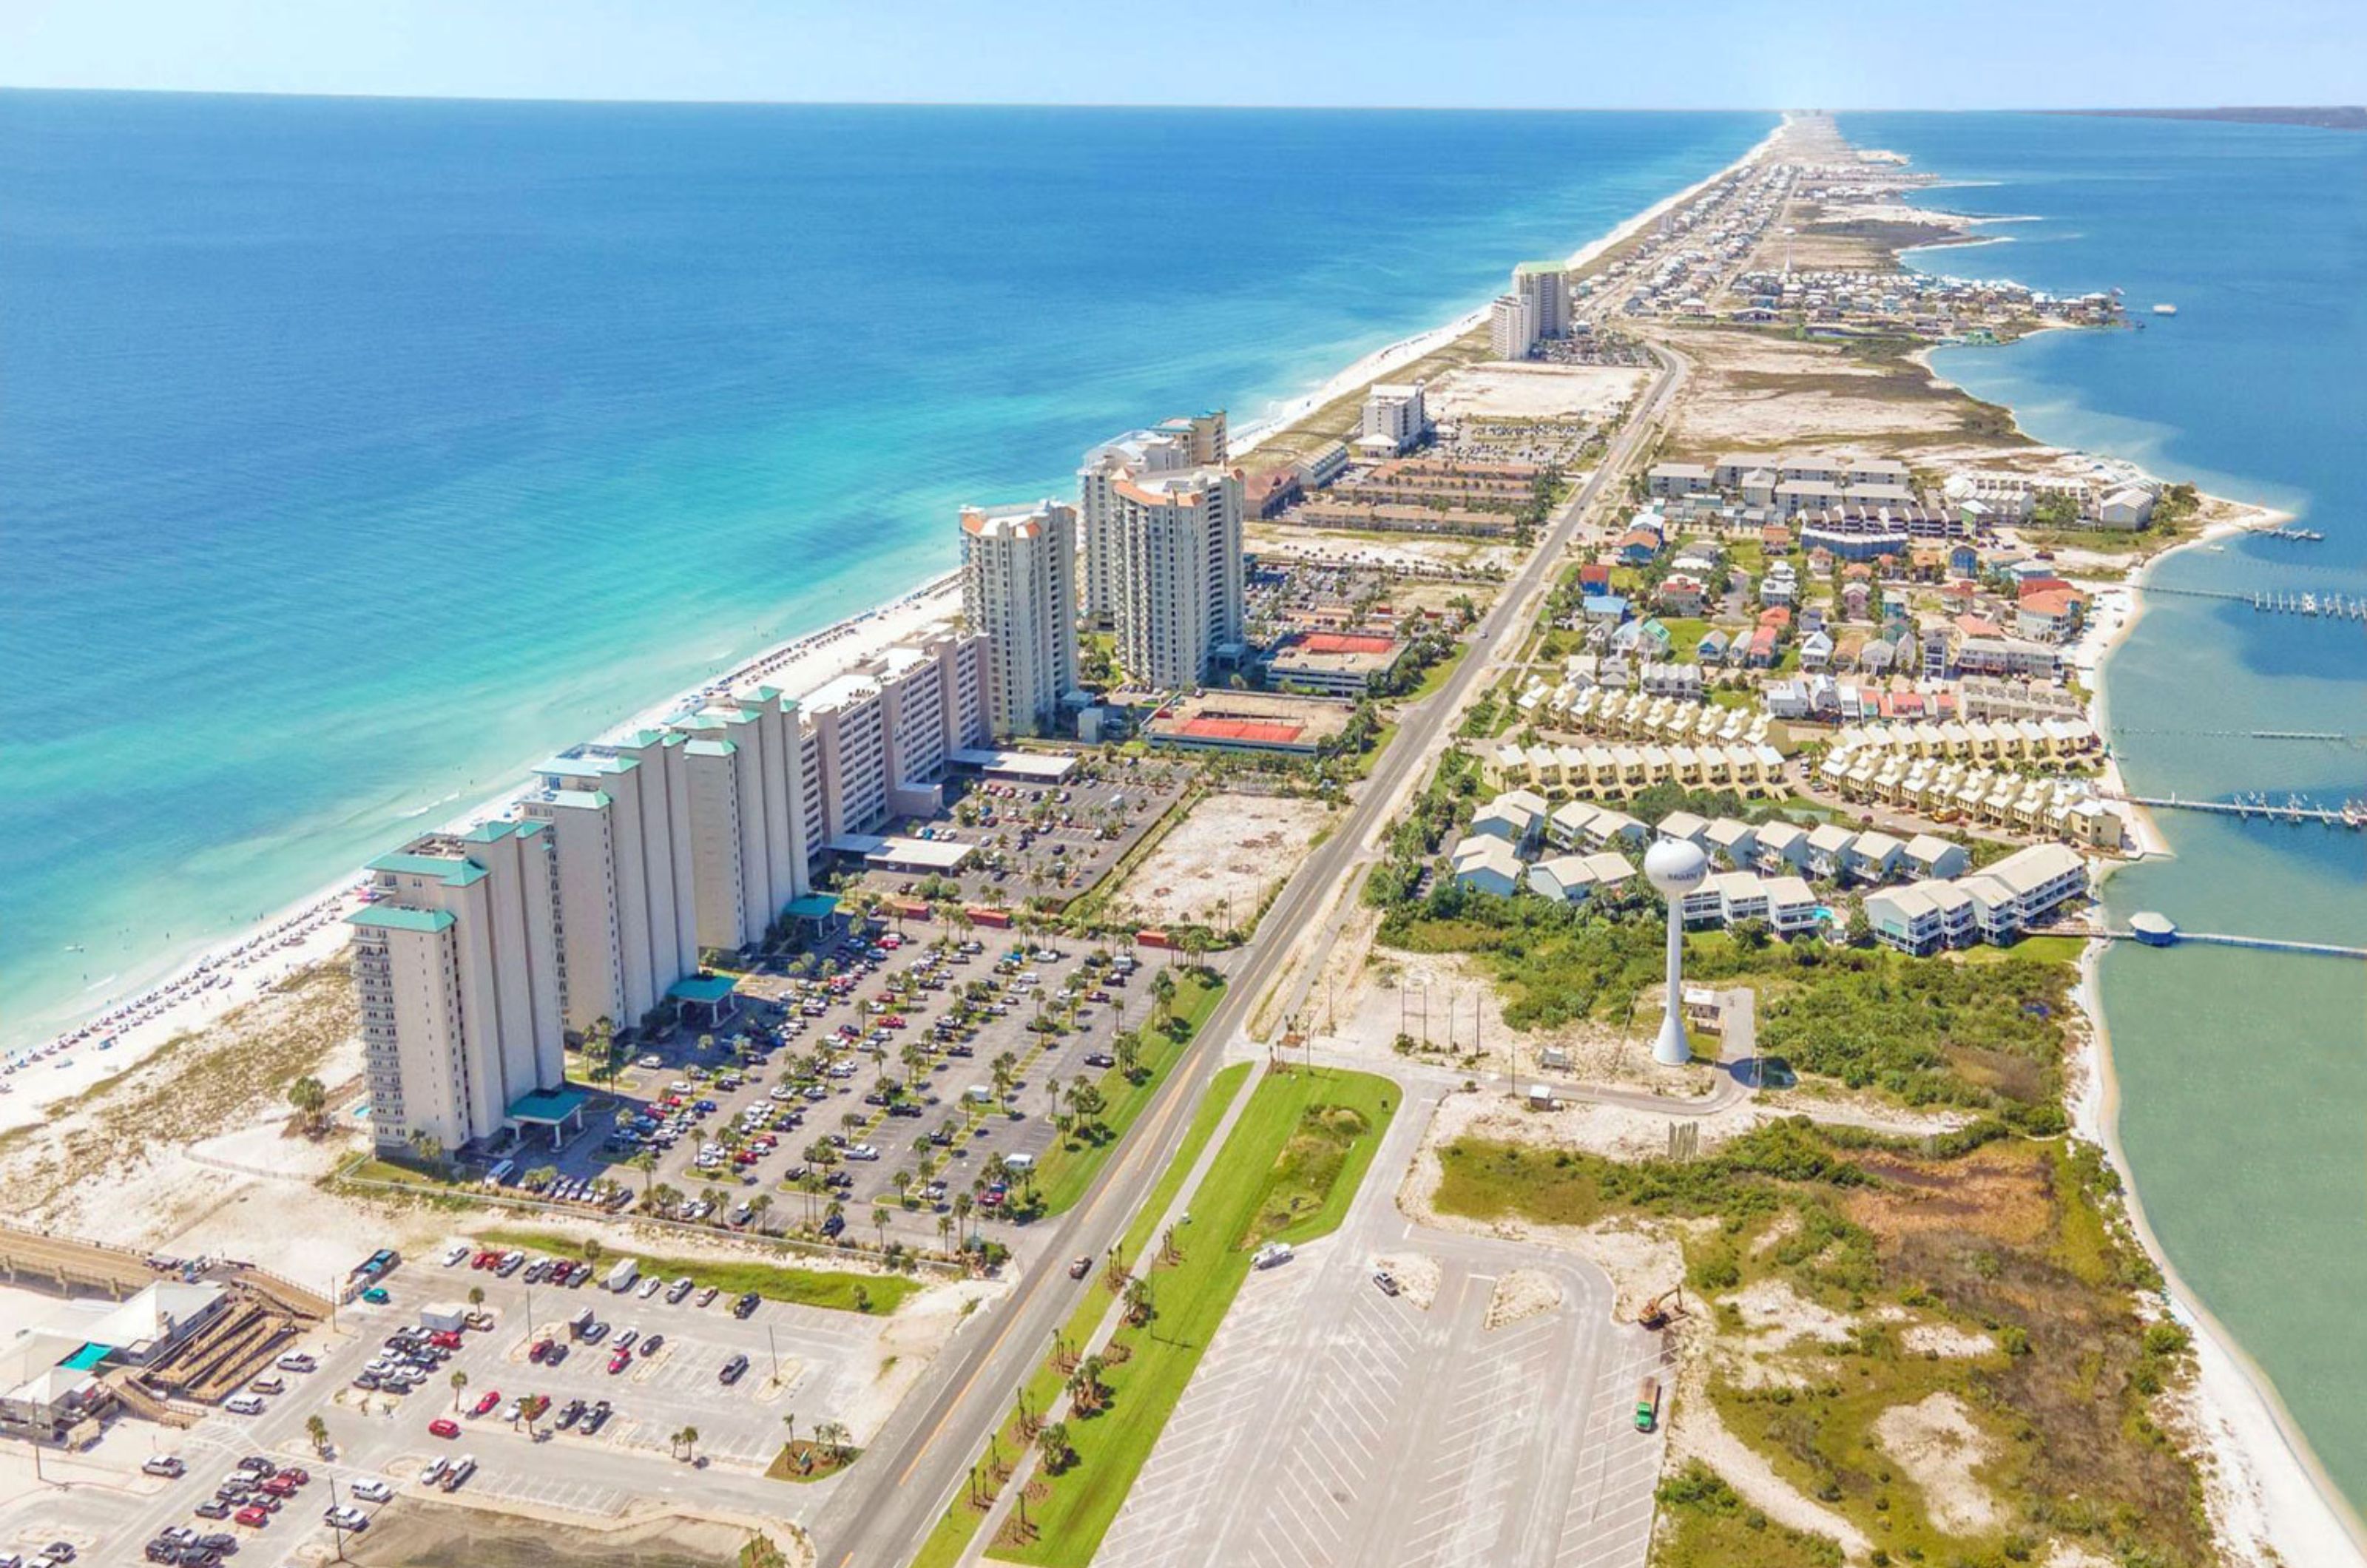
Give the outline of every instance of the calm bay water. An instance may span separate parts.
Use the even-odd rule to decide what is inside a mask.
[[[1368,351],[1487,299],[1515,260],[1565,252],[1736,158],[1772,126],[1768,115],[1587,115],[566,106],[0,93],[0,471],[6,474],[0,656],[0,1043],[19,1045],[198,946],[324,884],[397,838],[499,790],[553,746],[594,733],[761,647],[879,602],[953,563],[957,506],[1065,491],[1082,448],[1125,426],[1217,403],[1244,421]]]
[[[2035,219],[1997,227],[2006,244],[1925,254],[1923,265],[1961,276],[2007,276],[2058,291],[2124,286],[2146,332],[2047,334],[2004,350],[1944,352],[1937,367],[1980,397],[2009,403],[2036,438],[2126,457],[2221,493],[2290,509],[2327,537],[2318,546],[2237,540],[2173,557],[2151,581],[2172,587],[2367,591],[2367,136],[2286,128],[2027,116],[1847,116],[1842,128],[1862,144],[1893,147],[1942,177],[1993,183],[1932,193],[1934,206]],[[2104,959],[2101,987],[2122,1091],[2120,1130],[2147,1214],[2180,1274],[2270,1374],[2339,1486],[2367,1503],[2367,1337],[2358,1309],[2367,1299],[2367,964],[2219,950],[2120,950]],[[2367,636],[2361,629],[2158,593],[2104,671],[2113,740],[2137,793],[2209,797],[2252,791],[2339,799],[2367,795],[2367,749],[2219,738],[2199,730],[2367,732]],[[2187,928],[2367,945],[2367,835],[2235,823],[2170,811],[2157,817],[2175,854],[2110,880],[2112,914],[2157,908]],[[2170,321],[2146,313],[2158,300],[2180,307]]]

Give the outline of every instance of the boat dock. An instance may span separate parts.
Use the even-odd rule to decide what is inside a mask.
[[[2133,941],[2146,946],[2167,947],[2195,943],[2308,955],[2367,960],[2367,948],[2285,939],[2254,937],[2225,933],[2184,931],[2165,916],[2148,911],[2134,915],[2126,930],[2094,925],[2081,933],[2111,941]]]
[[[2328,592],[2323,594],[2306,591],[2284,590],[2233,591],[2146,585],[2141,591],[2147,594],[2163,594],[2248,604],[2258,613],[2296,615],[2308,617],[2367,623],[2367,598]]]
[[[2231,801],[2190,800],[2175,796],[2153,797],[2107,791],[2099,793],[2104,797],[2150,808],[2190,810],[2248,819],[2257,818],[2299,825],[2312,824],[2352,829],[2367,829],[2367,801],[2350,799],[2335,807],[2313,806],[2298,796],[2289,796],[2282,802],[2271,802],[2264,793],[2241,795]]]

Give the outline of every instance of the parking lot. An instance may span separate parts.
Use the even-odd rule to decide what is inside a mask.
[[[912,938],[878,925],[834,942],[787,972],[747,979],[742,1014],[710,1035],[682,1032],[637,1054],[617,1084],[617,1100],[561,1153],[523,1152],[513,1158],[521,1179],[548,1164],[568,1192],[599,1182],[667,1217],[775,1233],[802,1229],[825,1238],[877,1242],[876,1210],[889,1207],[888,1235],[922,1247],[946,1245],[960,1197],[970,1194],[980,1223],[996,1221],[1005,1195],[973,1191],[980,1179],[1005,1176],[1006,1162],[1040,1160],[1059,1134],[1050,1091],[1059,1083],[1066,1111],[1072,1086],[1120,1071],[1118,1035],[1151,1023],[1159,1007],[1154,966],[1134,953],[1014,942],[994,932]]]
[[[1355,1564],[1401,1568],[1502,1564],[1516,1568],[1639,1568],[1645,1562],[1663,1436],[1634,1428],[1638,1382],[1662,1372],[1659,1337],[1610,1322],[1608,1280],[1545,1249],[1407,1226],[1390,1200],[1424,1115],[1410,1102],[1379,1156],[1343,1231],[1247,1280],[1094,1560],[1101,1568],[1155,1568],[1209,1561],[1285,1568]],[[1372,1259],[1424,1254],[1438,1270],[1427,1305],[1376,1286]],[[1502,1312],[1516,1276],[1529,1309]]]
[[[891,898],[946,898],[975,906],[1017,906],[1032,897],[1059,905],[1088,891],[1181,797],[1195,770],[1187,762],[1161,757],[1078,758],[1065,777],[1055,783],[991,777],[947,784],[947,805],[936,818],[901,823],[900,836],[973,846],[972,854],[957,870],[917,873],[878,867],[865,873],[858,886]]]
[[[74,1544],[83,1563],[138,1563],[166,1529],[233,1537],[237,1561],[282,1562],[312,1540],[327,1554],[331,1500],[368,1516],[428,1490],[424,1474],[435,1461],[473,1458],[477,1466],[447,1501],[519,1505],[595,1519],[617,1517],[637,1500],[674,1492],[795,1517],[827,1493],[829,1482],[788,1488],[760,1475],[789,1434],[784,1417],[796,1414],[800,1438],[858,1409],[879,1377],[884,1319],[764,1301],[741,1318],[730,1295],[668,1297],[526,1282],[524,1268],[507,1276],[442,1261],[449,1250],[407,1260],[384,1280],[388,1301],[341,1307],[336,1330],[321,1330],[287,1353],[313,1359],[314,1371],[276,1371],[285,1387],[252,1416],[216,1411],[186,1431],[143,1423],[119,1424],[127,1439],[183,1462],[184,1474],[32,1496],[34,1517],[17,1507],[0,1513],[0,1540],[38,1533]],[[462,1302],[470,1287],[482,1288],[485,1327],[461,1329],[407,1394],[357,1386],[365,1367],[390,1360],[389,1337],[419,1327],[436,1302]],[[308,1476],[259,1523],[240,1523],[235,1509],[266,1495],[255,1488],[220,1520],[197,1515],[243,1459],[302,1467]],[[556,1419],[571,1403],[606,1400],[613,1414],[588,1436],[580,1418],[561,1428]],[[595,1343],[571,1337],[567,1321],[589,1308],[605,1327]],[[510,1407],[532,1394],[551,1402],[540,1420],[528,1422]],[[325,1421],[331,1452],[318,1454],[305,1432],[312,1414]],[[545,1338],[570,1348],[556,1363],[533,1359],[534,1346]],[[622,1370],[611,1373],[612,1348],[630,1331],[635,1345]],[[733,1357],[746,1358],[746,1371],[728,1383],[718,1374]],[[393,1502],[374,1501],[369,1483],[383,1483]],[[674,1440],[687,1427],[699,1433],[694,1449]],[[655,1353],[643,1353],[651,1335],[663,1337]]]

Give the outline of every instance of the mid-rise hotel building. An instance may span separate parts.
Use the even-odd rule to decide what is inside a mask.
[[[1151,429],[1133,431],[1089,450],[1078,472],[1082,611],[1089,624],[1104,629],[1114,626],[1122,594],[1118,584],[1119,553],[1115,536],[1118,510],[1114,486],[1122,479],[1143,479],[1202,467],[1221,466],[1229,462],[1229,434],[1224,412],[1211,411],[1194,416],[1171,419]]]

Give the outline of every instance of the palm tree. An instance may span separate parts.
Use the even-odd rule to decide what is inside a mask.
[[[695,1461],[695,1449],[701,1436],[696,1427],[687,1425],[671,1436],[670,1442],[681,1450],[685,1459]]]
[[[1170,969],[1161,969],[1153,976],[1152,987],[1157,1021],[1162,1028],[1169,1020],[1177,987]]]
[[[1154,1314],[1152,1285],[1146,1277],[1129,1274],[1124,1288],[1123,1298],[1128,1321],[1138,1327],[1147,1324]]]
[[[950,1213],[940,1213],[937,1220],[937,1231],[940,1237],[941,1246],[949,1248],[952,1235],[955,1225],[955,1217]]]
[[[645,1148],[639,1151],[632,1156],[629,1163],[642,1174],[644,1201],[648,1201],[651,1180],[657,1162],[654,1151]]]
[[[872,1221],[879,1239],[879,1247],[884,1251],[887,1246],[886,1233],[891,1211],[885,1202],[875,1202],[872,1213]]]
[[[958,1223],[967,1240],[968,1223],[975,1208],[975,1200],[970,1192],[958,1192],[954,1195],[952,1205],[953,1215]]]
[[[325,1455],[328,1448],[328,1430],[324,1418],[316,1413],[308,1417],[305,1426],[307,1435],[316,1453]]]
[[[823,1423],[816,1428],[815,1437],[828,1451],[834,1463],[844,1463],[851,1453],[851,1431],[842,1423],[834,1420]]]
[[[449,1382],[454,1393],[453,1409],[457,1413],[459,1408],[462,1392],[468,1386],[470,1380],[466,1371],[456,1370],[450,1374]]]
[[[773,1196],[768,1192],[759,1192],[749,1200],[752,1223],[761,1234],[764,1231],[764,1221],[773,1203]]]
[[[327,1100],[326,1088],[318,1077],[308,1075],[297,1078],[289,1087],[287,1097],[290,1105],[300,1114],[302,1129],[309,1134],[315,1134],[320,1131]]]
[[[1043,1425],[1036,1432],[1036,1442],[1045,1458],[1048,1469],[1056,1475],[1064,1468],[1072,1453],[1070,1438],[1070,1428],[1065,1421],[1052,1421]]]

